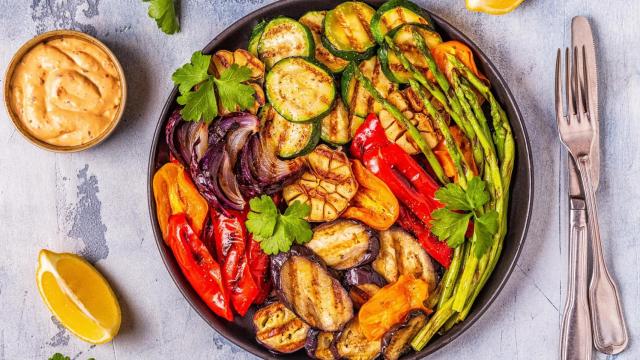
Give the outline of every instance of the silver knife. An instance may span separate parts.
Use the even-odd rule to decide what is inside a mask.
[[[586,206],[578,175],[575,171],[572,158],[568,156],[569,166],[569,192],[570,214],[569,249],[569,264],[567,296],[563,313],[561,340],[561,360],[591,360],[593,353],[592,331],[587,289],[588,277],[588,232],[586,220]]]
[[[594,346],[600,352],[608,354],[617,354],[626,348],[628,341],[628,335],[617,288],[607,269],[604,259],[601,243],[592,237],[592,249],[593,259],[592,274],[589,289],[589,300]],[[587,18],[580,16],[572,18],[572,48],[583,48],[585,56],[585,65],[587,72],[586,82],[578,85],[588,89],[586,101],[596,133],[591,145],[592,175],[595,190],[599,184],[600,170],[600,143],[599,128],[598,95],[597,87],[598,83],[595,44],[591,27]],[[572,200],[584,198],[576,168],[570,158],[569,163],[570,184],[569,193]]]

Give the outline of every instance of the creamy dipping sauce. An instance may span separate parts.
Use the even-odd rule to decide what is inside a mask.
[[[25,129],[36,138],[53,145],[64,146],[77,146],[88,142],[102,135],[116,119],[122,102],[122,89],[120,76],[112,58],[96,45],[86,40],[69,36],[64,36],[38,44],[26,52],[11,75],[9,104],[11,110],[19,119]]]

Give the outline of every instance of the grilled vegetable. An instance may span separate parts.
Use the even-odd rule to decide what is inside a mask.
[[[255,25],[251,32],[248,44],[247,49],[252,55],[258,57],[258,45],[261,37],[267,24],[267,20],[262,20]]]
[[[435,48],[438,44],[443,43],[440,35],[427,26],[415,24],[405,24],[396,29],[392,30],[388,35],[390,36],[397,47],[417,70],[426,76],[429,76],[429,65],[426,57],[421,54],[414,40],[413,31],[417,31],[421,35],[429,49]],[[413,77],[405,68],[393,51],[389,50],[386,46],[382,46],[378,52],[382,64],[382,68],[389,79],[396,82],[403,83],[407,83]]]
[[[211,58],[210,70],[219,78],[223,71],[230,68],[234,64],[243,67],[248,67],[251,71],[250,81],[254,82],[261,83],[265,75],[265,64],[256,57],[246,50],[242,49],[238,49],[232,52],[227,50],[217,51]]]
[[[256,340],[261,344],[273,351],[281,353],[290,353],[298,350],[304,347],[308,335],[311,328],[290,310],[282,302],[274,302],[258,310],[253,317],[253,322],[256,332]]]
[[[440,135],[435,130],[430,118],[425,114],[415,110],[411,103],[407,98],[408,91],[395,91],[388,95],[388,101],[399,109],[416,127],[431,149],[438,144]],[[411,155],[415,155],[421,152],[412,137],[408,133],[406,128],[390,113],[386,109],[382,109],[378,115],[381,124],[384,129],[388,139],[398,145],[406,152]]]
[[[314,149],[320,138],[320,125],[318,121],[309,123],[296,123],[286,120],[269,105],[267,105],[261,109],[261,130],[263,135],[272,142],[279,157],[287,159],[304,155]]]
[[[349,289],[349,295],[357,309],[359,308],[372,298],[380,289],[380,287],[374,284],[364,284],[360,285],[354,286]]]
[[[394,224],[399,214],[399,202],[386,184],[369,170],[358,160],[352,160],[352,167],[355,177],[359,185],[358,191],[352,200],[349,206],[341,217],[359,220],[371,227],[377,230],[386,230]]]
[[[307,156],[308,170],[297,181],[283,189],[283,197],[289,204],[297,200],[311,205],[311,212],[307,220],[313,222],[324,222],[336,219],[348,206],[350,201],[357,192],[358,185],[351,169],[350,163],[345,153],[331,149],[325,145],[319,145]]]
[[[379,44],[383,44],[385,34],[403,24],[412,23],[427,25],[431,26],[432,22],[430,16],[421,8],[412,2],[405,0],[390,0],[383,4],[375,13],[371,20],[371,31],[374,38]]]
[[[413,310],[405,316],[404,321],[390,329],[382,338],[382,354],[384,359],[389,360],[397,360],[404,354],[410,350],[410,343],[413,338],[427,322],[427,316],[425,312],[421,310]]]
[[[338,281],[332,277],[321,260],[314,255],[309,249],[299,246],[295,246],[288,252],[272,256],[271,263],[271,268],[274,285],[278,291],[278,298],[291,309],[310,326],[325,331],[336,331],[342,328],[354,315],[352,302],[347,292]]]
[[[280,60],[285,58],[297,56],[308,57],[312,57],[315,49],[313,37],[308,28],[295,20],[287,17],[278,17],[268,22],[263,31],[257,46],[258,57],[263,61],[268,69],[274,66]]]
[[[377,113],[382,109],[382,105],[374,100],[370,94],[360,83],[354,75],[356,65],[367,79],[368,78],[379,93],[384,97],[397,88],[396,84],[392,82],[387,78],[382,70],[378,57],[375,56],[367,60],[363,61],[358,65],[351,63],[344,71],[341,82],[342,90],[342,97],[351,113],[361,117],[365,117],[370,113]]]
[[[353,119],[349,114],[342,101],[338,100],[330,113],[321,120],[321,136],[322,140],[334,145],[343,145],[350,141],[353,133],[352,127],[357,124],[353,124],[351,120]]]
[[[429,285],[429,291],[435,289],[436,283],[436,273],[435,268],[430,258],[417,240],[411,235],[405,231],[399,228],[391,228],[391,229],[380,232],[380,251],[378,256],[372,264],[373,269],[384,277],[390,283],[397,281],[400,275],[410,275],[423,280]]]
[[[311,32],[313,36],[315,45],[315,59],[327,67],[332,73],[339,73],[343,71],[349,63],[348,61],[332,54],[326,49],[322,43],[321,38],[323,31],[323,22],[327,11],[309,11],[302,16],[299,20],[299,22],[306,26]]]
[[[325,332],[312,329],[309,334],[305,345],[305,349],[309,357],[320,360],[336,360],[340,358],[334,351],[332,344],[336,334],[335,332]]]
[[[335,84],[331,75],[324,67],[306,59],[298,57],[284,59],[276,64],[268,73],[266,79],[266,94],[269,101],[277,112],[289,121],[298,122],[306,122],[321,118],[331,110],[337,96]]]
[[[381,339],[370,340],[362,333],[358,318],[357,316],[351,321],[346,326],[336,337],[334,343],[335,351],[340,358],[352,360],[370,360],[375,359],[379,356],[381,349]]]
[[[420,309],[431,312],[424,304],[429,295],[428,284],[423,280],[410,275],[401,275],[395,283],[389,284],[378,291],[359,310],[358,317],[360,325],[360,329],[367,339],[373,340],[382,338],[382,336],[394,326],[402,321],[409,312],[414,309]]]
[[[376,11],[365,3],[356,1],[350,1],[342,3],[326,13],[324,21],[324,34],[322,38],[323,45],[333,54],[339,57],[349,60],[362,60],[370,57],[374,52],[376,44],[371,33],[369,25],[372,18]]]
[[[329,266],[338,270],[344,270],[373,261],[377,257],[379,246],[377,236],[372,229],[357,221],[351,220],[339,219],[332,222],[322,224],[313,230],[313,237],[305,246],[312,250]]]

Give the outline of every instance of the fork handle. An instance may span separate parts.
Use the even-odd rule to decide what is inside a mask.
[[[588,273],[587,269],[588,251],[588,240],[587,236],[585,204],[583,200],[571,198],[569,245],[569,268],[568,289],[563,316],[561,339],[561,360],[592,360],[592,334],[587,294]]]
[[[577,163],[585,192],[589,229],[591,238],[593,257],[592,275],[589,290],[589,298],[593,331],[593,340],[595,348],[599,351],[606,354],[617,354],[626,348],[628,341],[628,335],[617,287],[609,272],[605,263],[599,229],[595,191],[591,176],[591,158],[587,155],[579,156]]]

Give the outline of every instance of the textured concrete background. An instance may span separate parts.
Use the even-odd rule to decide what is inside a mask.
[[[124,120],[110,139],[95,149],[75,154],[53,154],[34,147],[18,134],[3,110],[0,116],[0,359],[44,359],[58,351],[77,359],[147,359],[151,358],[192,359],[251,358],[239,348],[227,342],[206,325],[182,298],[165,270],[153,240],[147,209],[146,159],[161,106],[172,87],[170,73],[232,22],[270,1],[254,0],[183,0],[181,8],[182,33],[172,36],[163,35],[146,15],[147,6],[138,0],[0,0],[0,69],[3,73],[11,56],[21,44],[39,32],[63,28],[78,29],[99,37],[116,53],[126,72],[130,91]],[[422,5],[444,17],[472,38],[490,56],[509,84],[523,113],[532,142],[535,167],[535,206],[527,243],[515,272],[494,305],[472,329],[430,359],[557,359],[559,330],[566,280],[566,204],[564,184],[564,157],[557,141],[552,110],[553,72],[556,48],[568,44],[570,19],[575,15],[591,16],[599,39],[603,130],[603,168],[599,195],[602,233],[611,270],[619,282],[632,341],[628,350],[614,359],[640,359],[640,347],[635,340],[640,332],[640,253],[636,239],[640,215],[636,207],[640,194],[635,176],[640,175],[640,100],[640,22],[640,1],[528,0],[514,13],[499,18],[465,11],[462,0],[417,0]],[[75,338],[57,323],[39,298],[34,280],[37,252],[44,247],[57,251],[76,251],[94,262],[115,287],[124,313],[121,334],[112,343],[93,347]]]

